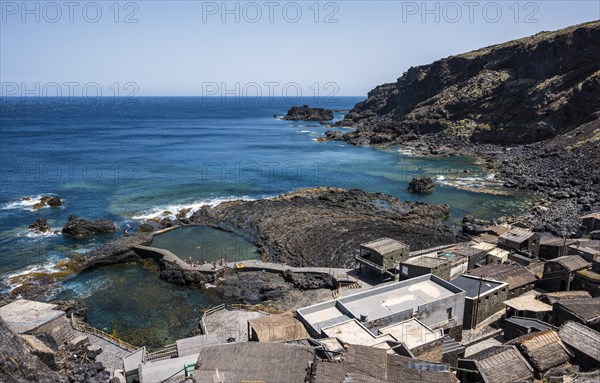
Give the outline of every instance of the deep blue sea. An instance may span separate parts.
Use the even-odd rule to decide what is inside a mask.
[[[93,101],[84,99],[40,100],[4,99],[0,104],[0,230],[1,252],[0,262],[1,290],[7,291],[11,284],[9,277],[34,270],[49,269],[61,259],[88,251],[112,236],[76,240],[66,239],[59,235],[36,235],[26,228],[39,217],[47,218],[52,228],[61,229],[70,214],[90,219],[106,218],[114,221],[122,228],[133,227],[143,218],[155,217],[166,210],[176,213],[181,208],[239,198],[253,199],[272,196],[305,187],[332,186],[388,193],[403,199],[449,204],[452,208],[451,224],[467,213],[483,218],[492,218],[513,212],[528,201],[525,195],[499,196],[462,190],[456,187],[499,187],[495,180],[467,158],[436,159],[412,157],[399,147],[384,148],[356,147],[339,142],[317,142],[327,128],[316,122],[285,121],[273,117],[284,115],[291,106],[306,104],[338,110],[337,119],[362,98],[354,97],[315,100],[311,98],[291,100],[285,98],[252,100],[213,98],[171,98],[151,97],[122,102],[108,98]],[[164,285],[157,275],[136,265],[122,265],[93,272],[65,282],[63,297],[81,297],[101,308],[108,295],[114,301],[123,287],[118,283],[128,283],[131,289],[150,283],[186,302],[190,302],[188,290]],[[405,191],[412,176],[429,174],[438,180],[436,191],[432,195],[416,196]],[[43,195],[59,195],[63,200],[63,206],[33,211],[24,197],[37,198]],[[106,303],[106,310],[87,320],[109,331],[115,331],[117,313],[105,311],[114,305]],[[203,298],[190,304],[190,311],[209,301]],[[166,340],[182,334],[173,333],[163,336]]]

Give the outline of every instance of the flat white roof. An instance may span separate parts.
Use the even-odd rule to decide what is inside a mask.
[[[408,285],[402,284],[394,284],[385,289],[374,289],[361,293],[342,298],[338,301],[348,310],[352,313],[355,318],[360,318],[361,314],[367,314],[369,320],[373,320],[384,317],[407,310],[413,310],[422,305],[426,304],[455,295],[455,293],[429,279],[418,282],[414,282]]]
[[[323,331],[329,338],[337,338],[349,344],[354,344],[368,346],[372,346],[383,343],[386,341],[397,341],[392,335],[384,334],[377,336],[374,335],[367,329],[354,319],[348,321],[323,329]]]
[[[443,338],[443,330],[432,330],[416,319],[412,318],[408,320],[394,325],[384,327],[379,329],[379,333],[384,334],[389,334],[399,341],[403,342],[410,350],[424,344]]]

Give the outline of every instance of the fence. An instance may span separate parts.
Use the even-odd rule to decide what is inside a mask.
[[[92,334],[97,336],[128,351],[132,352],[140,348],[107,333],[89,325],[78,321],[74,316],[71,316],[71,324],[73,328],[79,331]]]

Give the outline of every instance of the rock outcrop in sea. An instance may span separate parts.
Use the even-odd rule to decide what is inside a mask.
[[[62,235],[78,238],[82,238],[89,235],[112,233],[118,229],[115,224],[108,220],[100,220],[92,221],[78,218],[74,215],[69,215],[68,221],[62,229]]]
[[[433,180],[429,177],[414,177],[409,183],[408,188],[407,188],[410,192],[422,194],[432,193],[435,189],[435,184]]]
[[[284,120],[305,121],[329,121],[334,118],[333,111],[322,108],[310,108],[307,104],[302,106],[295,106],[289,109],[287,113],[283,118]]]

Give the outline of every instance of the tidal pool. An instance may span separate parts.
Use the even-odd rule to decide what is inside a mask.
[[[252,243],[237,235],[221,230],[209,227],[199,226],[191,226],[177,229],[155,236],[151,242],[150,246],[168,250],[184,260],[192,259],[195,263],[211,262],[215,260],[239,261],[258,258],[259,254],[257,249]]]
[[[208,307],[222,303],[222,299],[216,296],[212,290],[174,285],[160,279],[158,272],[151,266],[143,266],[134,262],[107,266],[83,273],[63,283],[63,291],[57,295],[56,299],[77,299],[83,301],[87,307],[86,322],[95,327],[120,338],[137,346],[145,346],[150,349],[157,349],[174,342],[178,339],[198,334],[201,313]]]

